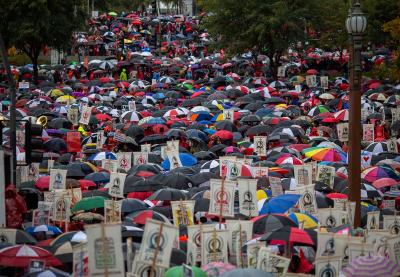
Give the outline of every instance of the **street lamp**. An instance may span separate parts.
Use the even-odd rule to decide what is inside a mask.
[[[349,132],[348,169],[349,175],[348,179],[350,189],[349,200],[356,203],[355,210],[355,215],[353,221],[354,228],[360,227],[360,211],[361,177],[361,141],[362,137],[361,118],[361,77],[362,72],[361,59],[362,37],[367,27],[367,19],[361,10],[359,0],[353,0],[351,9],[348,17],[346,21],[346,27],[349,34],[350,46],[349,72],[350,76],[350,85],[349,100],[350,104],[349,111]]]

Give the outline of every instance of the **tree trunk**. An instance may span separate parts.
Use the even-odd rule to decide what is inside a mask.
[[[35,85],[37,85],[39,80],[38,79],[38,55],[35,55],[35,56],[31,58],[33,66],[33,81]]]

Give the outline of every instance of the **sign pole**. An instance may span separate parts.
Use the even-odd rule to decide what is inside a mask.
[[[160,239],[163,229],[164,223],[161,223],[160,225],[160,229],[158,233],[156,244],[156,248],[155,250],[153,259],[150,271],[149,277],[154,277],[155,272],[154,272],[155,270],[157,259],[158,254],[159,250],[160,243]]]

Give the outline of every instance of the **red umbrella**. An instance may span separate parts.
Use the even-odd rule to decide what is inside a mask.
[[[225,130],[220,130],[213,134],[215,135],[212,136],[215,136],[223,140],[229,140],[233,139],[233,133],[229,131]]]
[[[107,114],[96,114],[95,117],[100,121],[111,121],[112,119],[112,117]]]
[[[379,189],[385,187],[389,187],[394,185],[399,184],[399,182],[391,178],[383,178],[375,180],[372,184],[375,188]]]
[[[89,190],[91,188],[96,188],[97,186],[93,181],[89,180],[87,180],[81,179],[80,181],[79,179],[80,186],[82,190]]]
[[[63,264],[59,260],[54,257],[50,252],[42,248],[34,246],[30,246],[23,244],[25,245],[20,245],[12,246],[4,248],[0,251],[0,265],[4,266],[13,267],[28,267],[31,260],[41,260],[45,262],[46,266],[60,266]]]
[[[299,152],[300,152],[305,149],[310,147],[310,145],[308,144],[293,144],[288,146],[289,149],[293,149]]]
[[[262,236],[260,240],[265,241],[272,241],[282,243],[280,242],[286,243],[288,242],[292,244],[301,245],[317,245],[317,232],[310,230],[304,230],[294,227],[289,226],[285,226],[282,228],[278,229],[271,232],[268,232]]]
[[[40,177],[36,182],[35,185],[38,189],[42,191],[49,188],[50,178],[50,176],[44,176]]]
[[[309,75],[317,75],[318,73],[319,72],[315,69],[311,69],[307,70],[306,74]]]
[[[345,194],[341,193],[330,193],[326,195],[328,198],[333,199],[346,199],[349,197]]]

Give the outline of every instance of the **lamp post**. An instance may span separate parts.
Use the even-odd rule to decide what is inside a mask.
[[[366,29],[367,23],[367,19],[361,10],[359,0],[353,0],[349,15],[346,21],[346,27],[349,34],[350,46],[349,72],[350,74],[350,91],[349,100],[350,104],[349,111],[349,149],[348,153],[349,173],[348,178],[350,189],[349,197],[351,201],[356,203],[355,210],[355,216],[353,220],[354,229],[360,226],[360,211],[361,177],[361,131],[361,76],[362,72],[361,59],[362,37]]]

